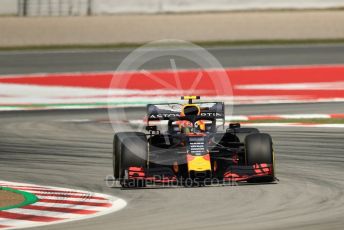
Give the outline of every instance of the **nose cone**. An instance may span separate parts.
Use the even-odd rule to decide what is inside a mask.
[[[187,156],[188,164],[188,171],[206,171],[211,170],[211,165],[210,158],[209,154],[207,154],[203,156],[193,156],[189,155]]]

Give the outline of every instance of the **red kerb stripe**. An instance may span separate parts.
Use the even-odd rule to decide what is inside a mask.
[[[81,198],[88,199],[103,200],[107,200],[106,198],[94,196],[80,195],[64,194],[48,194],[48,193],[46,194],[34,193],[38,196],[51,196],[58,197],[75,198]]]
[[[38,210],[45,211],[61,212],[65,213],[82,214],[93,214],[97,212],[98,211],[91,210],[87,210],[72,208],[53,207],[44,206],[34,205],[33,205],[30,205],[22,207],[22,209]]]
[[[4,211],[0,211],[0,217],[4,218],[15,219],[26,220],[30,221],[43,222],[51,222],[55,221],[64,220],[64,218],[60,218],[43,216],[30,215],[24,214],[12,213]]]
[[[39,202],[52,203],[66,204],[81,205],[89,206],[104,207],[109,207],[113,205],[110,203],[101,203],[89,202],[77,201],[63,200],[45,199],[40,199]]]

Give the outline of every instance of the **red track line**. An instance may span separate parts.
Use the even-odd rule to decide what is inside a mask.
[[[109,88],[112,80],[116,75],[116,79],[131,80],[128,82],[118,80],[124,84],[118,84],[119,88],[131,89],[152,90],[164,88],[161,84],[147,77],[142,72],[118,73],[112,73],[104,72],[104,73],[56,74],[47,74],[49,77],[38,75],[24,75],[14,78],[10,76],[0,79],[0,83],[26,84],[46,86],[84,87],[99,88]],[[242,69],[225,69],[231,81],[232,85],[253,84],[264,84],[271,83],[275,84],[292,83],[337,82],[343,80],[344,68],[343,64],[336,66],[312,66],[290,67],[262,68]],[[178,71],[178,77],[187,83],[192,83],[197,76],[200,70],[191,69],[193,70]],[[150,71],[154,76],[167,82],[174,84],[173,71]],[[210,74],[217,74],[218,70],[208,71],[202,71],[204,79],[200,83],[200,88],[208,89],[212,88]],[[189,84],[182,84],[183,89],[188,89]]]
[[[113,205],[110,203],[102,203],[88,202],[78,201],[62,200],[44,199],[40,199],[39,202],[51,203],[66,204],[81,205],[90,206],[105,207],[109,207]]]
[[[344,114],[331,114],[331,116],[330,114],[331,118],[344,118]]]
[[[277,117],[279,116],[269,115],[257,115],[253,116],[248,116],[248,120],[279,120],[282,118]]]
[[[61,212],[65,213],[82,214],[92,214],[97,213],[97,211],[91,210],[87,210],[72,208],[67,208],[55,207],[51,207],[35,205],[27,205],[29,206],[20,207],[23,209],[37,210],[46,211]]]
[[[17,219],[30,221],[43,222],[50,222],[64,220],[64,218],[60,218],[43,216],[30,215],[24,214],[12,213],[4,211],[0,211],[0,217],[4,218],[13,219]]]
[[[40,196],[51,196],[58,197],[75,198],[81,198],[88,199],[103,200],[107,200],[106,198],[93,196],[84,195],[86,196],[81,195],[59,194],[42,194],[33,192],[35,195]]]
[[[0,229],[3,228],[10,228],[12,226],[4,225],[0,225]]]

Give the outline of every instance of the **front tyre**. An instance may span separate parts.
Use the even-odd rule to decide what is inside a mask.
[[[139,167],[145,169],[147,168],[148,151],[147,144],[147,139],[145,134],[140,132],[121,132],[115,134],[114,138],[113,147],[113,168],[115,180],[116,179],[120,180],[122,187],[144,187],[145,185],[144,180],[128,180],[126,173],[130,167]]]
[[[274,157],[273,145],[271,136],[269,134],[261,133],[255,133],[249,135],[245,138],[246,154],[246,165],[265,164],[263,163],[268,164],[272,166],[272,174],[267,176],[252,179],[247,182],[273,182],[275,179],[274,170],[275,166]]]
[[[136,135],[129,136],[122,140],[121,147],[120,167],[119,168],[120,179],[122,187],[128,188],[137,187],[145,187],[145,182],[144,178],[138,179],[130,179],[128,173],[129,168],[132,167],[142,168],[143,170],[147,170],[148,154],[148,147],[146,135],[143,133],[136,133]]]

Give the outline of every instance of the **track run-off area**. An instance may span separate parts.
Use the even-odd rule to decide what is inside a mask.
[[[94,218],[39,227],[34,229],[87,229],[96,229],[100,230],[115,229],[131,230],[142,229],[245,229],[343,229],[344,198],[343,163],[344,136],[342,128],[320,127],[259,127],[262,132],[270,133],[273,138],[276,156],[278,183],[257,185],[243,184],[236,186],[217,186],[197,188],[152,188],[133,190],[124,190],[105,181],[106,177],[112,174],[112,141],[114,132],[136,128],[135,124],[118,123],[112,127],[107,109],[103,108],[107,104],[96,107],[90,105],[108,96],[106,85],[114,75],[100,77],[96,74],[108,74],[111,70],[107,68],[94,70],[101,73],[94,74],[81,60],[86,60],[85,53],[92,56],[92,52],[72,53],[80,58],[70,59],[70,72],[80,71],[84,73],[61,74],[57,71],[53,61],[46,60],[42,72],[34,68],[24,68],[24,56],[32,61],[43,56],[28,53],[20,54],[0,54],[1,58],[7,57],[15,61],[0,68],[0,78],[2,107],[11,108],[0,113],[0,180],[33,184],[37,186],[66,188],[104,194],[124,199],[128,206],[119,211]],[[344,114],[344,102],[339,98],[343,98],[343,67],[337,53],[338,49],[313,47],[303,48],[302,57],[292,59],[294,52],[301,50],[296,48],[276,48],[244,49],[236,52],[243,63],[235,68],[225,68],[231,71],[238,71],[237,83],[233,80],[236,92],[246,92],[242,96],[253,98],[270,96],[269,100],[252,103],[240,101],[234,105],[233,115],[262,115],[277,114],[282,115],[305,114]],[[116,118],[116,111],[125,113],[128,120],[139,120],[145,116],[145,107],[135,105],[129,108],[113,108],[111,115]],[[260,68],[252,67],[260,58],[283,55],[284,50],[290,61],[275,58],[261,65],[269,68]],[[229,52],[214,50],[221,63],[236,58]],[[57,102],[54,107],[49,107],[54,100],[64,100],[75,105],[70,111],[65,103]],[[320,60],[313,53],[325,53],[326,49],[330,60]],[[62,62],[61,53],[49,53],[44,54]],[[245,83],[240,74],[246,74],[250,82]],[[284,66],[296,61],[302,66]],[[92,84],[104,84],[104,87],[88,87]],[[26,106],[26,111],[11,111],[15,109],[23,110],[22,104]],[[155,69],[166,69],[156,63]],[[27,92],[37,96],[28,99]],[[297,77],[294,71],[299,74],[301,70],[303,78]],[[285,103],[276,103],[276,96]],[[75,101],[75,95],[79,95],[79,101]],[[95,51],[94,56],[103,56]],[[244,59],[249,68],[244,67]],[[54,75],[39,74],[49,72]],[[80,104],[88,105],[81,108]]]

